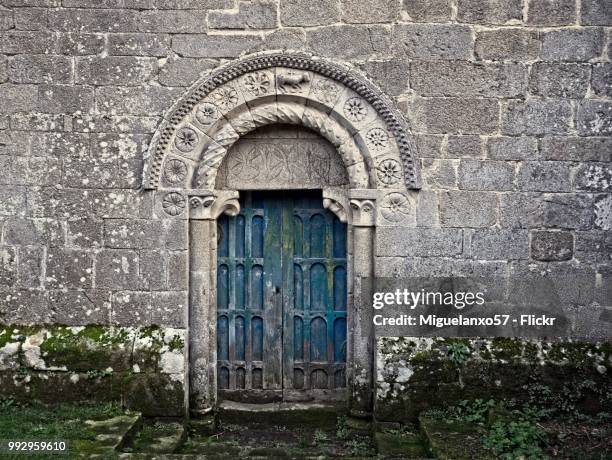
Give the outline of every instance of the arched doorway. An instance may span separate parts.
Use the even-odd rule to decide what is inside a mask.
[[[319,191],[323,207],[335,215],[338,222],[346,225],[346,358],[345,369],[349,408],[353,414],[368,414],[372,410],[374,339],[371,323],[366,320],[370,296],[360,283],[374,274],[374,236],[378,217],[376,201],[391,195],[405,195],[408,189],[417,189],[420,183],[416,152],[406,122],[389,101],[372,83],[349,67],[301,54],[272,52],[247,56],[214,71],[197,83],[171,110],[157,132],[149,150],[149,160],[145,173],[145,188],[155,189],[155,210],[168,216],[189,221],[189,305],[188,322],[189,352],[187,373],[189,384],[187,404],[193,412],[205,412],[214,408],[218,396],[219,370],[217,350],[218,340],[218,220],[221,215],[238,216],[241,210],[240,198],[247,196],[237,188],[245,181],[226,182],[224,186],[217,185],[224,174],[224,163],[237,141],[261,127],[284,124],[308,128],[329,142],[341,160],[346,176],[347,184],[321,183],[317,186],[300,187],[306,176],[296,175],[270,181],[268,189],[281,191],[308,188]],[[253,158],[247,155],[247,175],[253,176]],[[388,207],[384,216],[393,221],[393,208]]]

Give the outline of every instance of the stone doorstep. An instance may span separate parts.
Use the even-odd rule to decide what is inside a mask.
[[[282,402],[262,404],[251,404],[223,401],[218,408],[218,418],[228,423],[237,424],[261,425],[265,426],[266,424],[273,425],[298,426],[305,424],[310,424],[323,428],[335,428],[337,416],[346,414],[346,410],[332,404],[310,403],[288,403]]]
[[[119,451],[130,441],[141,428],[142,424],[142,417],[140,413],[136,413],[132,415],[123,415],[100,421],[87,420],[83,422],[96,434],[94,441],[81,441],[77,440],[73,442],[71,448],[79,453],[102,454],[107,454]]]
[[[183,420],[167,420],[153,419],[148,422],[156,427],[153,432],[149,433],[145,431],[148,426],[152,426],[145,422],[140,431],[131,439],[129,444],[122,446],[123,451],[131,450],[135,450],[139,453],[154,454],[171,454],[177,452],[187,438],[187,431],[185,428]]]
[[[497,457],[483,446],[478,432],[475,426],[464,422],[448,422],[421,415],[419,418],[419,425],[423,434],[427,441],[431,452],[435,458],[454,460],[495,460]]]

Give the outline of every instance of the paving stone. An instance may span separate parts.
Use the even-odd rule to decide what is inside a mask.
[[[469,27],[458,25],[407,24],[394,26],[392,40],[394,54],[413,59],[431,60],[440,59],[470,59],[473,46],[473,37]]]
[[[522,64],[483,64],[460,61],[444,61],[418,62],[411,63],[411,71],[410,78],[411,86],[420,96],[457,96],[516,97],[525,94],[527,83],[527,70]]]
[[[512,190],[514,186],[515,168],[514,164],[503,161],[462,159],[459,165],[458,172],[458,184],[460,189],[467,190],[486,190],[499,191]]]
[[[502,130],[504,134],[516,135],[525,134],[530,135],[553,134],[562,134],[567,133],[571,130],[572,114],[572,106],[568,101],[560,100],[528,100],[526,101],[512,101],[505,103],[502,109]]]
[[[399,14],[400,6],[398,2],[394,0],[341,0],[341,18],[344,23],[376,23],[393,22],[398,18]]]
[[[280,18],[282,26],[317,26],[333,24],[339,21],[340,17],[340,0],[284,0],[280,2]]]
[[[560,231],[531,231],[531,257],[536,260],[545,261],[563,261],[572,259],[574,250],[574,237],[572,233]]]
[[[573,0],[528,0],[527,12],[527,19],[526,23],[531,25],[544,26],[575,25],[576,21],[576,2]]]
[[[493,225],[497,222],[498,206],[496,194],[491,192],[471,191],[449,191],[440,194],[440,221],[442,227],[488,227]]]
[[[610,136],[612,133],[612,103],[607,101],[582,101],[578,107],[576,126],[579,134],[583,136]]]
[[[552,63],[535,63],[531,69],[530,88],[530,92],[533,94],[547,97],[580,99],[585,97],[588,90],[589,75],[590,71],[589,65],[580,64]]]
[[[479,59],[492,60],[523,61],[536,59],[539,54],[541,43],[537,32],[518,28],[505,28],[501,29],[476,31],[475,54]]]
[[[604,42],[604,36],[602,30],[595,28],[581,29],[561,29],[548,31],[543,34],[542,55],[542,59],[546,61],[572,61],[576,62],[585,61],[598,57],[602,54]]]
[[[516,22],[522,20],[522,5],[520,0],[458,0],[457,5],[457,20],[461,22],[483,24],[505,24],[511,22]]]

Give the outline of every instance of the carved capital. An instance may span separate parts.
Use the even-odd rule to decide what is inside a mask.
[[[196,194],[189,196],[190,214],[190,218],[198,220],[216,220],[222,214],[226,214],[231,216],[235,216],[240,212],[239,193],[236,191],[220,191],[212,195]]]
[[[350,205],[352,220],[352,225],[366,227],[371,226],[375,226],[376,222],[376,203],[377,191],[370,189],[354,189],[350,191]]]
[[[365,200],[351,199],[350,204],[352,215],[352,225],[357,226],[364,226],[366,227],[375,225],[375,215],[376,217],[375,208],[375,200]]]
[[[343,189],[323,189],[323,207],[336,215],[343,224],[349,222],[350,213],[349,200],[347,191]]]

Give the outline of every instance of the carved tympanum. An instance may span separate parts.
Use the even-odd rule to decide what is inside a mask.
[[[247,133],[261,126],[282,123],[298,124],[312,129],[331,142],[340,154],[349,174],[351,187],[366,188],[384,184],[384,179],[377,178],[377,172],[366,169],[383,153],[388,158],[394,158],[400,167],[400,180],[396,187],[420,188],[420,181],[415,146],[405,121],[386,96],[368,80],[348,66],[323,59],[317,59],[302,53],[267,52],[243,57],[210,73],[190,89],[165,117],[151,143],[144,181],[145,188],[152,189],[159,187],[161,179],[165,177],[164,185],[173,184],[165,175],[167,156],[179,155],[197,163],[186,172],[193,175],[182,182],[194,188],[206,189],[214,187],[218,168],[236,140]]]
[[[321,139],[243,139],[236,144],[226,156],[217,175],[216,189],[260,189],[283,188],[318,188],[328,186],[340,186],[348,184],[347,173],[341,158],[332,146]]]

